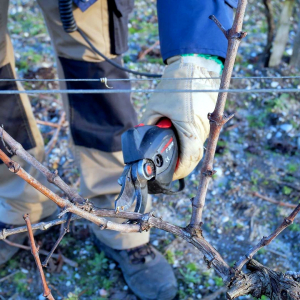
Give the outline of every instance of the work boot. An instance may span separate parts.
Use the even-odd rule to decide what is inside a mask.
[[[163,255],[150,245],[149,243],[135,248],[124,250],[119,250],[113,249],[107,246],[94,236],[94,242],[100,251],[104,251],[107,257],[116,261],[119,265],[123,273],[124,279],[133,293],[143,300],[173,300],[177,293],[177,282],[172,269]]]
[[[4,264],[12,258],[20,249],[20,248],[8,245],[8,244],[1,240],[0,241],[0,266]],[[25,241],[28,236],[28,232],[23,232],[7,237],[8,241],[18,244],[24,244]],[[58,208],[53,214],[39,221],[40,222],[46,222],[56,219],[59,212]],[[13,228],[23,226],[21,225],[11,225],[0,222],[0,232],[4,229],[11,229]],[[44,232],[46,231],[38,230],[34,230],[33,232],[35,236]]]

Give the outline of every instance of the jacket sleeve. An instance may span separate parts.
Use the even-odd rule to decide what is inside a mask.
[[[161,52],[164,62],[169,58],[177,55],[197,53],[198,54],[206,54],[219,56],[225,59],[227,48],[227,40],[221,31],[212,20],[208,19],[211,14],[215,15],[226,29],[231,28],[233,19],[233,8],[237,8],[238,0],[209,0],[205,1],[197,0],[157,0],[157,5],[160,41],[161,47]]]

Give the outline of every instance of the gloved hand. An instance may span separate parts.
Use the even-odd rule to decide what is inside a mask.
[[[174,174],[173,180],[183,178],[192,172],[202,158],[203,154],[203,145],[209,134],[209,121],[207,115],[213,112],[217,99],[217,93],[154,93],[151,97],[141,121],[146,125],[155,125],[161,117],[168,117],[172,122],[177,132],[179,139],[179,158],[180,162]],[[220,76],[221,68],[215,61],[209,60],[202,57],[188,57],[175,56],[167,60],[168,65],[165,69],[162,78],[207,78]],[[157,89],[183,89],[187,90],[204,89],[218,89],[220,84],[220,79],[200,79],[196,80],[163,80],[158,84]],[[207,70],[214,70],[219,72],[217,73]]]

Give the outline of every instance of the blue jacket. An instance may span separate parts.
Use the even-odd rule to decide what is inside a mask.
[[[226,30],[231,28],[233,20],[233,8],[237,6],[238,0],[157,0],[157,5],[159,29],[161,53],[164,61],[169,58],[176,55],[197,53],[200,54],[206,54],[219,56],[225,58],[228,44],[227,40],[221,31],[211,19],[207,18],[212,14],[216,16]]]
[[[227,29],[231,28],[233,20],[233,8],[237,7],[238,0],[157,0],[157,5],[161,53],[164,61],[169,58],[176,55],[197,53],[198,54],[206,54],[219,56],[225,58],[227,49],[227,40],[219,28],[208,17],[213,14],[216,16],[223,26]],[[133,7],[134,0],[107,0],[112,4],[113,15],[112,19],[115,35],[111,35],[112,51],[113,54],[120,54],[128,50],[127,41],[127,28],[128,16]],[[76,5],[84,12],[89,7],[98,0],[89,0],[85,1],[79,0],[73,0]]]

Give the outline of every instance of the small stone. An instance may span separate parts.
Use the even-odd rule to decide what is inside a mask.
[[[209,279],[208,280],[208,284],[211,286],[215,285],[215,283],[213,279],[211,278]]]
[[[68,280],[66,283],[66,286],[70,286],[71,284],[70,280],[69,282]]]
[[[21,268],[22,273],[27,274],[29,271],[23,268]]]
[[[240,241],[244,241],[246,239],[242,236],[236,236],[236,239]]]
[[[222,219],[222,223],[225,223],[229,221],[229,217],[228,216],[224,216]]]
[[[157,240],[155,240],[152,242],[153,246],[157,247],[159,245],[159,241]]]
[[[128,286],[126,284],[123,288],[124,291],[127,291],[128,290]]]
[[[109,266],[109,270],[110,268],[111,270],[115,268],[116,266],[116,264],[115,263],[111,263]]]
[[[291,124],[284,124],[280,125],[280,127],[283,131],[288,132],[293,129],[293,125]]]
[[[74,277],[77,279],[80,279],[81,277],[77,272]]]
[[[266,137],[268,140],[271,139],[272,135],[272,133],[268,133]]]
[[[68,268],[65,264],[62,268],[63,271],[67,272],[68,270]]]
[[[43,293],[39,295],[37,299],[40,300],[45,300],[46,299],[43,295]]]
[[[221,234],[222,232],[223,231],[219,228],[217,231],[218,234]]]
[[[100,289],[99,291],[99,295],[102,297],[107,297],[108,293],[105,289]]]
[[[179,261],[177,260],[175,260],[173,264],[173,268],[175,268],[179,267]]]
[[[197,299],[202,299],[202,295],[201,294],[197,294]]]
[[[188,287],[189,285],[189,288],[194,289],[194,283],[190,282],[192,283],[189,283]]]
[[[277,132],[275,136],[276,138],[280,138],[282,135],[282,133],[281,132]]]
[[[274,81],[271,83],[271,87],[274,88],[275,88],[280,84],[278,82]]]

